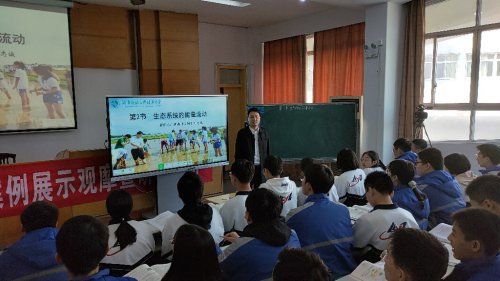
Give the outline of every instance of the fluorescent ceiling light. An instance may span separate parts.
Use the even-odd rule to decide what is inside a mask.
[[[200,0],[206,2],[210,2],[219,4],[232,6],[241,7],[245,7],[249,5],[250,5],[250,3],[246,3],[237,1],[229,0]]]

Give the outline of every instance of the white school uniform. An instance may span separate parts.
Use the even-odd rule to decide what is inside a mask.
[[[248,196],[249,192],[237,192],[235,197],[230,199],[221,207],[220,212],[223,221],[224,227],[224,231],[226,232],[231,230],[242,231],[248,224],[245,218],[246,207],[245,206],[245,202]]]
[[[297,208],[297,188],[295,182],[291,181],[287,176],[282,178],[273,178],[268,180],[260,185],[259,188],[265,188],[270,190],[276,193],[280,198],[283,204],[283,208],[280,216],[286,217],[286,216],[290,210]]]
[[[15,72],[15,78],[19,78],[19,81],[17,85],[17,89],[20,90],[26,90],[28,87],[28,78],[27,73],[25,70],[21,69],[17,69]]]
[[[365,194],[364,182],[365,178],[365,173],[360,168],[353,170],[344,172],[340,176],[336,176],[334,182],[337,189],[338,194],[339,198],[342,203],[346,200],[347,193],[355,195],[362,196]]]

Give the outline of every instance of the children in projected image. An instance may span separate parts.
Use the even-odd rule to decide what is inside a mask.
[[[43,101],[47,109],[48,113],[48,118],[52,119],[59,118],[65,118],[62,107],[63,103],[63,99],[62,92],[59,85],[59,79],[57,75],[52,72],[52,67],[48,65],[39,65],[32,68],[38,76],[38,82],[42,89],[36,89],[37,95],[43,95]]]
[[[208,153],[208,143],[209,141],[208,136],[208,132],[206,127],[202,127],[202,132],[201,130],[202,136],[202,140],[204,147],[204,152],[207,153]]]
[[[189,135],[189,139],[190,145],[192,150],[195,150],[195,147],[198,146],[198,150],[202,149],[201,148],[197,132],[195,131],[197,130],[191,130]]]
[[[213,127],[212,129],[211,127],[212,137],[212,141],[215,152],[215,157],[222,156],[221,148],[222,146],[222,140],[217,127]]]
[[[118,154],[116,163],[113,167],[113,169],[122,169],[126,168],[126,159],[128,155],[127,151],[124,146],[130,143],[131,134],[127,134],[122,137],[123,138],[118,139],[117,143],[115,145],[115,150],[118,150]]]
[[[8,88],[4,75],[2,71],[0,71],[0,91],[4,93],[7,96],[9,103],[11,99],[11,96],[8,90]]]
[[[15,70],[15,75],[14,73],[15,80],[14,85],[12,88],[13,90],[17,90],[19,95],[20,95],[22,104],[22,109],[25,110],[29,110],[30,108],[30,103],[27,88],[28,90],[28,83],[29,83],[25,64],[23,62],[19,61],[15,61],[13,65]]]

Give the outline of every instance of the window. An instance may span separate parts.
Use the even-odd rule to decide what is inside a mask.
[[[424,104],[432,109],[428,111],[429,117],[425,122],[431,140],[467,140],[500,139],[500,0],[427,0],[426,13],[425,59],[424,64]]]

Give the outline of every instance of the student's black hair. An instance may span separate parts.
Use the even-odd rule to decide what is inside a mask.
[[[384,171],[386,168],[386,167],[380,158],[378,153],[372,150],[371,150],[363,153],[362,156],[364,156],[366,155],[372,159],[372,161],[376,161],[376,164],[371,167],[372,168],[379,167],[383,169]]]
[[[108,237],[109,239],[108,229],[105,225],[95,218],[87,215],[82,215],[71,218],[64,223],[60,229],[56,237],[56,245],[57,253],[62,262],[72,275],[87,275],[98,266],[100,262],[105,256],[108,249]]]
[[[310,165],[314,164],[314,162],[313,158],[309,157],[308,157],[301,159],[300,164],[300,169],[302,172],[306,172],[305,171]]]
[[[260,110],[258,108],[254,107],[250,108],[249,108],[247,112],[247,116],[250,115],[251,112],[257,112],[259,115],[260,117],[261,113]]]
[[[428,163],[432,166],[434,170],[443,170],[443,158],[441,153],[439,149],[433,148],[426,148],[418,153],[418,157],[422,162],[423,164]]]
[[[421,192],[416,188],[416,183],[412,186],[409,184],[413,179],[415,175],[415,168],[412,162],[406,160],[398,159],[392,161],[387,168],[392,176],[397,176],[399,181],[402,185],[409,186],[418,200],[422,209],[424,206],[424,202],[427,196]]]
[[[416,146],[416,147],[420,149],[424,149],[427,148],[428,144],[426,140],[422,139],[415,139],[410,142]]]
[[[304,175],[305,175],[305,181],[311,184],[312,189],[315,194],[320,193],[328,193],[330,190],[334,182],[334,176],[332,170],[328,167],[324,165],[318,164],[312,164],[306,168]]]
[[[278,260],[273,270],[272,276],[274,281],[287,281],[291,280],[314,281],[331,281],[328,269],[321,259],[316,253],[307,251],[300,248],[286,248],[278,255]]]
[[[490,211],[479,208],[467,208],[454,213],[452,216],[453,223],[457,224],[463,233],[466,241],[479,240],[482,248],[483,248],[487,256],[493,256],[497,255],[500,248],[500,216]]]
[[[274,192],[264,188],[256,188],[249,194],[245,202],[246,211],[248,212],[252,220],[252,223],[262,223],[271,221],[275,219],[279,218],[282,210],[282,203],[277,194],[274,193]]]
[[[146,138],[144,138],[143,141],[145,143],[149,140]]]
[[[491,200],[499,204],[500,204],[500,177],[495,175],[488,175],[488,174],[479,177],[470,182],[466,189],[466,193],[470,198],[470,199],[480,203],[487,199]]]
[[[393,144],[393,146],[395,149],[399,149],[398,148],[405,152],[407,152],[411,150],[411,143],[408,139],[404,138],[398,138]]]
[[[111,217],[110,225],[113,224],[119,224],[119,225],[115,232],[115,235],[117,239],[117,247],[119,244],[120,250],[125,248],[127,246],[136,242],[137,235],[137,231],[126,221],[130,221],[130,214],[132,210],[133,205],[133,201],[131,196],[126,190],[119,189],[111,192],[108,196],[106,200],[106,205],[107,211]],[[111,245],[109,246],[113,247],[116,245]]]
[[[405,271],[409,276],[411,280],[430,281],[438,281],[445,274],[448,265],[449,253],[440,241],[431,234],[423,230],[408,228],[402,228],[396,230],[393,234],[389,246],[389,250],[395,265]]]
[[[352,150],[348,148],[344,148],[338,152],[336,164],[338,168],[344,172],[354,170],[359,168],[359,161],[357,156],[355,152]]]
[[[488,157],[493,164],[496,165],[500,164],[500,147],[497,145],[490,143],[486,143],[488,144],[481,144],[477,146],[477,148],[481,153],[483,156]]]
[[[196,203],[201,202],[201,198],[203,194],[204,186],[202,181],[198,174],[191,171],[187,171],[179,180],[177,184],[178,195],[184,204]]]
[[[131,135],[130,134],[126,134],[125,137],[130,138],[131,138]]]
[[[53,204],[47,201],[36,201],[27,206],[23,211],[20,217],[21,222],[23,229],[26,233],[39,229],[47,227],[56,227],[57,221],[58,221],[59,211],[57,207]]]
[[[237,178],[240,183],[250,183],[253,177],[255,170],[254,164],[251,162],[245,159],[236,159],[231,166],[231,174]]]
[[[264,161],[263,168],[267,169],[271,174],[273,176],[280,176],[283,170],[283,165],[281,157],[270,155],[266,157]]]
[[[366,176],[364,183],[365,189],[367,192],[369,187],[374,189],[378,192],[382,194],[387,195],[391,194],[394,190],[394,186],[392,181],[389,176],[385,172],[375,171]]]
[[[171,265],[169,270],[162,279],[162,281],[179,280],[192,280],[211,281],[222,280],[222,273],[219,264],[216,252],[216,246],[212,235],[206,230],[194,224],[184,224],[178,228],[174,236],[173,242],[173,256]]]
[[[136,135],[140,134],[143,135],[143,132],[142,131],[138,131],[136,134]]]
[[[212,133],[213,134],[217,133],[218,132],[218,128],[216,127],[211,127],[210,130]]]
[[[464,154],[457,153],[453,153],[444,157],[444,165],[450,173],[452,175],[456,175],[461,174],[470,170],[471,168],[471,164],[468,159]]]

